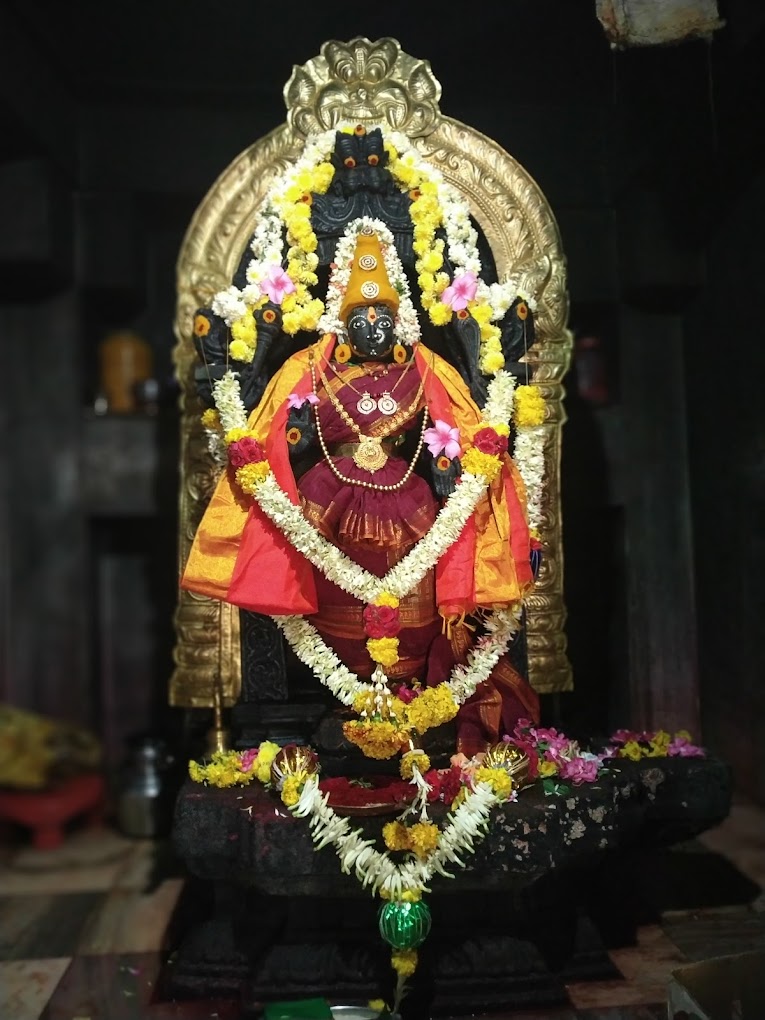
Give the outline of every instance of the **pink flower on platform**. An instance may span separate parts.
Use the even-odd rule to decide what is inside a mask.
[[[258,748],[251,748],[242,752],[241,757],[240,768],[242,772],[250,772],[258,756]]]
[[[562,763],[559,768],[559,775],[561,779],[569,779],[575,786],[584,783],[593,782],[597,779],[600,763],[600,759],[596,756],[588,756],[586,757],[577,757]]]
[[[477,279],[474,273],[468,271],[456,276],[451,285],[444,290],[441,296],[442,302],[450,307],[455,311],[465,309],[470,301],[474,299],[477,291]]]
[[[279,263],[270,265],[266,274],[259,284],[261,293],[267,296],[274,304],[281,305],[285,296],[294,292],[296,288],[294,283]]]
[[[667,747],[667,752],[668,756],[692,757],[705,757],[706,753],[704,749],[691,743],[688,739],[682,736],[676,736]]]
[[[428,449],[433,456],[437,456],[443,451],[448,458],[452,459],[459,456],[461,449],[459,441],[459,427],[450,427],[448,423],[438,418],[432,427],[425,430],[424,439]]]

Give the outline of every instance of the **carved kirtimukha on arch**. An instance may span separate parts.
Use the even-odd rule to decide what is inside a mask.
[[[194,342],[195,313],[229,285],[236,273],[274,182],[304,155],[306,138],[350,123],[405,135],[418,155],[462,195],[493,256],[498,281],[512,280],[519,294],[528,295],[534,307],[535,341],[518,361],[544,399],[544,446],[545,486],[539,511],[538,531],[543,551],[541,570],[532,593],[525,599],[529,680],[539,694],[571,689],[571,671],[566,654],[559,478],[563,386],[571,352],[564,257],[556,221],[538,185],[512,157],[488,137],[440,112],[441,87],[427,61],[404,54],[395,39],[355,39],[348,42],[330,41],[321,46],[321,55],[296,68],[284,90],[287,121],[243,151],[222,173],[199,206],[187,231],[177,263],[178,295],[174,359],[181,388],[181,471],[179,565],[186,563],[194,536],[222,467],[211,454],[199,417],[203,406],[197,394],[198,353]],[[216,683],[226,705],[238,700],[242,675],[239,610],[224,602],[185,590],[180,593],[176,617],[176,667],[170,683],[170,704],[199,708],[213,704]]]

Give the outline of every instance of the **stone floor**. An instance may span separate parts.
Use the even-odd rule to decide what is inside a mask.
[[[238,1004],[230,1001],[164,1001],[158,990],[163,967],[169,955],[168,930],[186,881],[181,867],[164,841],[129,840],[108,827],[74,830],[56,850],[35,850],[17,833],[5,832],[0,857],[0,1019],[5,1020],[186,1020],[233,1020],[241,1015]],[[569,1005],[555,1010],[494,1013],[491,1020],[628,1020],[663,1020],[667,1015],[668,986],[672,972],[683,964],[756,949],[765,950],[765,812],[737,798],[725,823],[675,852],[704,852],[741,875],[740,887],[752,891],[728,904],[724,885],[716,898],[702,897],[696,907],[686,892],[684,907],[663,912],[657,922],[640,928],[636,945],[612,949],[609,954],[620,977],[566,984]]]

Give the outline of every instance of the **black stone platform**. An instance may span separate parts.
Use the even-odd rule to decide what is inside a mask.
[[[545,796],[539,782],[521,793],[517,802],[496,809],[492,830],[454,879],[435,878],[427,899],[433,918],[433,929],[420,950],[420,964],[402,1013],[417,1018],[504,1008],[550,1007],[567,1003],[564,982],[615,976],[606,949],[631,942],[650,905],[640,877],[653,852],[691,838],[720,823],[729,812],[732,792],[729,767],[715,758],[654,758],[635,763],[620,759],[597,783],[584,785],[563,796]],[[293,818],[276,797],[259,786],[221,790],[187,781],[176,801],[173,835],[174,848],[189,870],[192,901],[179,925],[178,944],[165,982],[175,997],[242,996],[243,1016],[257,1016],[259,1002],[322,995],[334,1001],[361,1001],[388,994],[393,982],[388,950],[377,933],[377,902],[353,877],[342,874],[333,848],[315,851],[304,821]],[[369,837],[378,836],[383,818],[352,819]]]

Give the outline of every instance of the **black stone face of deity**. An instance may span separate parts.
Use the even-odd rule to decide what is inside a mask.
[[[386,304],[356,306],[351,309],[347,317],[347,328],[348,342],[356,359],[382,361],[389,357],[394,345],[394,315]]]

